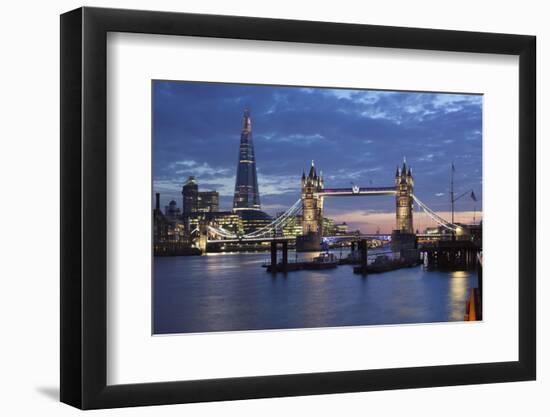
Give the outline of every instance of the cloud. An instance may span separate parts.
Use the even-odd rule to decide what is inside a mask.
[[[382,170],[384,168],[381,166],[353,170],[344,168],[339,169],[333,173],[326,173],[325,176],[328,180],[336,180],[340,179],[345,178],[349,180],[355,180],[362,179],[366,181],[370,181],[368,179],[369,175],[377,172]],[[363,185],[368,185],[367,183]]]
[[[313,134],[304,134],[294,133],[287,136],[279,136],[274,133],[266,135],[265,134],[265,138],[270,141],[281,142],[290,142],[296,145],[309,145],[314,142],[323,141],[321,140],[327,139],[322,135],[317,133]]]
[[[417,160],[417,161],[422,162],[428,162],[432,161],[435,155],[434,153],[430,153],[423,156],[418,157]]]
[[[300,186],[298,181],[298,177],[290,178],[285,175],[265,175],[260,172],[258,175],[258,183],[260,194],[267,195],[273,195],[290,193],[298,196]]]
[[[213,168],[206,162],[199,163],[195,161],[191,160],[185,160],[183,161],[177,161],[169,164],[168,169],[173,170],[175,174],[187,174],[195,176],[210,176],[227,174],[231,171],[226,168]]]
[[[472,95],[454,94],[435,94],[433,101],[433,106],[437,108],[441,108],[447,112],[453,112],[462,110],[466,106],[470,105],[481,106],[482,102],[482,96],[473,94]]]

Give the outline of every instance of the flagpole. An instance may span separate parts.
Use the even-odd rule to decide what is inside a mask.
[[[454,163],[452,163],[451,170],[451,206],[452,216],[451,223],[454,224],[454,172],[455,168],[454,167]]]

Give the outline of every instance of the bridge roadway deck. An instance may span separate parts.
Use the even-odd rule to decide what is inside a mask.
[[[292,241],[296,239],[295,237],[261,237],[257,238],[232,238],[226,239],[208,240],[208,243],[255,243],[270,242],[275,241],[277,242]],[[326,236],[322,238],[339,240],[352,239],[356,240],[367,239],[387,239],[391,237],[391,234],[363,234],[361,235],[348,235]]]
[[[254,243],[271,242],[275,241],[276,242],[282,242],[286,241],[288,242],[296,239],[293,237],[266,237],[262,238],[232,238],[228,239],[208,240],[207,243]]]
[[[270,242],[274,241],[278,242],[291,241],[295,240],[295,237],[261,237],[257,238],[234,238],[226,239],[208,240],[208,243],[255,243]],[[391,239],[392,234],[362,234],[360,235],[345,235],[327,236],[323,236],[324,239],[337,240],[350,240],[373,239],[387,240]],[[449,238],[449,235],[443,234],[417,234],[417,237],[422,238],[443,238],[441,237]]]

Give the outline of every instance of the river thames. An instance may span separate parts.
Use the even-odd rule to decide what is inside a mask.
[[[285,274],[270,275],[261,266],[270,254],[263,253],[223,253],[204,256],[174,257],[154,257],[154,334],[189,333],[220,331],[305,328],[460,321],[464,320],[465,304],[470,288],[478,286],[475,272],[460,271],[452,272],[429,271],[422,266],[401,269],[365,277],[354,274],[350,265],[342,265],[335,269],[319,271],[298,271]],[[294,259],[295,255],[292,251],[288,259]]]

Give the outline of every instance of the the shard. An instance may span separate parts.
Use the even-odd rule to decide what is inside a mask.
[[[243,116],[243,124],[241,134],[237,172],[234,196],[233,211],[244,210],[261,210],[257,178],[256,165],[254,149],[252,138],[252,129],[250,112],[246,109]]]

